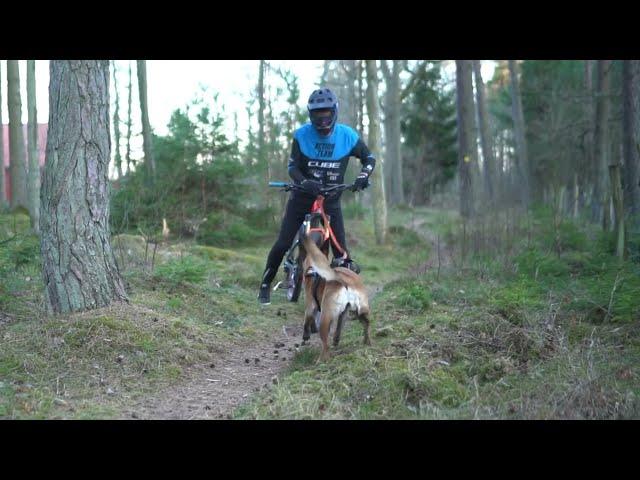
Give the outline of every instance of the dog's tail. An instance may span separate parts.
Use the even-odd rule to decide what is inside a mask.
[[[340,281],[336,272],[332,269],[328,260],[324,254],[323,254],[308,234],[303,241],[304,246],[311,264],[315,271],[324,279],[328,281]]]

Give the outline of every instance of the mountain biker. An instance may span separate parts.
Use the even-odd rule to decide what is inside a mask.
[[[375,158],[353,128],[337,122],[338,112],[338,101],[336,96],[329,88],[322,88],[312,92],[309,98],[307,107],[310,121],[295,131],[293,137],[291,154],[288,164],[288,172],[294,183],[301,186],[305,191],[292,190],[286,208],[279,235],[268,256],[266,266],[262,278],[258,297],[261,304],[270,305],[270,284],[275,276],[284,256],[322,187],[343,183],[344,176],[350,156],[354,156],[360,159],[362,168],[355,181],[353,191],[363,190],[369,185],[368,180],[375,166]],[[354,265],[346,246],[346,240],[340,201],[341,194],[339,193],[325,200],[325,211],[330,217],[331,225],[337,240],[345,252],[343,256],[332,243],[334,265],[349,267]]]

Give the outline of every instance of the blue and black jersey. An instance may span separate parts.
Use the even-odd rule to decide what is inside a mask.
[[[295,131],[294,135],[291,155],[288,165],[288,171],[290,176],[297,184],[306,179],[316,180],[326,185],[340,184],[344,182],[344,177],[351,155],[359,158],[365,171],[370,174],[375,166],[375,159],[365,144],[359,137],[355,130],[345,124],[336,124],[330,136],[321,136],[311,124],[307,123]],[[293,193],[308,196],[302,192],[291,192]]]

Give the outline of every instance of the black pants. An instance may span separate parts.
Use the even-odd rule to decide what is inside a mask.
[[[299,197],[291,196],[287,202],[285,214],[282,222],[279,235],[268,256],[262,283],[271,283],[276,274],[279,267],[286,252],[290,247],[300,226],[303,222],[306,214],[310,213],[314,198]],[[330,221],[331,227],[339,244],[348,252],[346,242],[343,218],[341,208],[340,199],[331,202],[325,201],[324,207],[326,214],[330,216]],[[342,255],[331,242],[334,257],[338,257]]]

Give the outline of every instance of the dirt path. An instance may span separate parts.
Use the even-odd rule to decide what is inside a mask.
[[[271,336],[257,343],[245,343],[231,346],[222,354],[206,364],[199,364],[192,367],[186,373],[186,378],[179,384],[159,392],[152,397],[148,397],[126,409],[122,418],[153,419],[225,419],[230,417],[232,411],[247,400],[253,394],[264,388],[268,388],[287,367],[296,351],[301,347],[302,327],[290,325]]]
[[[410,271],[415,274],[424,273],[430,269],[436,269],[447,267],[452,265],[454,252],[450,245],[446,244],[443,238],[439,237],[430,230],[424,230],[423,225],[428,221],[423,218],[416,218],[404,226],[409,229],[413,230],[424,239],[430,243],[431,247],[429,258],[424,262],[411,268]]]

